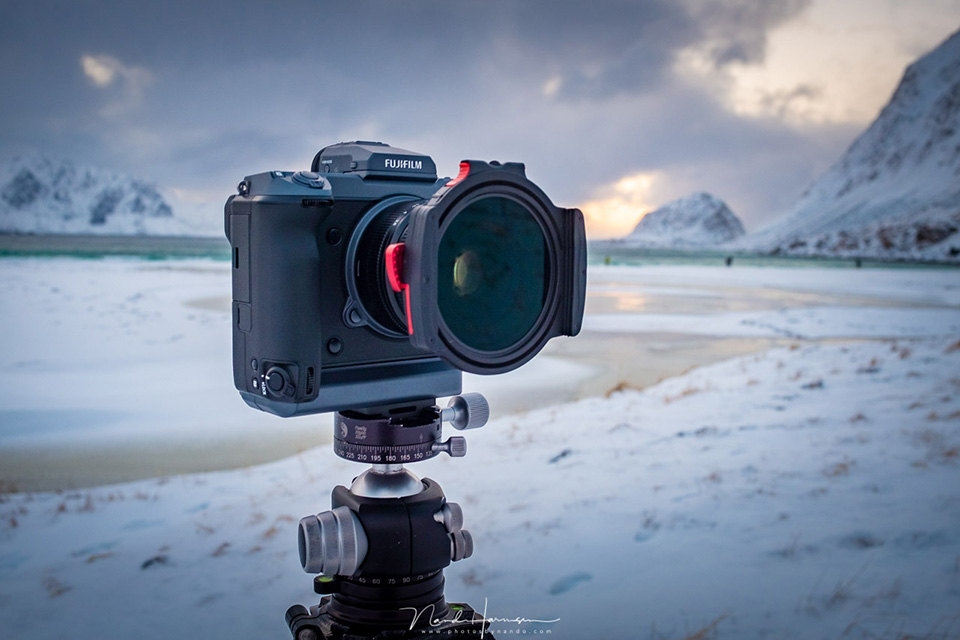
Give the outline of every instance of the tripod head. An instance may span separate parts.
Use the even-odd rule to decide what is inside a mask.
[[[291,606],[286,619],[296,640],[342,637],[347,632],[358,638],[416,638],[428,632],[431,638],[459,636],[472,628],[479,637],[491,638],[482,620],[467,604],[448,605],[443,596],[443,567],[472,555],[473,539],[463,527],[463,511],[458,504],[447,501],[438,483],[430,479],[420,479],[403,465],[424,460],[443,452],[457,458],[466,454],[466,439],[457,435],[441,443],[442,421],[462,430],[484,426],[490,413],[486,400],[479,393],[457,396],[442,410],[429,401],[336,414],[334,451],[342,458],[372,465],[355,479],[349,488],[340,485],[332,491],[332,509],[300,520],[298,542],[301,564],[306,572],[315,574],[314,591],[325,596],[317,607]]]

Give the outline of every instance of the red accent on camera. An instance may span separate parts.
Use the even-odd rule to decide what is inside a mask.
[[[411,310],[410,289],[409,284],[402,281],[403,260],[405,248],[405,243],[396,243],[388,246],[385,252],[387,279],[394,292],[404,292],[406,319],[408,331],[408,335],[413,335],[413,330]]]
[[[445,186],[447,187],[451,187],[455,185],[465,179],[468,175],[470,171],[470,164],[465,161],[461,161],[459,167],[459,172],[457,176],[453,179],[447,182]]]

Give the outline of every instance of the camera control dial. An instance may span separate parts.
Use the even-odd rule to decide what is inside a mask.
[[[299,183],[312,188],[321,189],[328,188],[328,184],[320,174],[316,172],[299,171],[293,174],[293,179]]]
[[[262,377],[261,385],[261,393],[264,395],[271,395],[275,397],[289,397],[294,395],[295,391],[295,386],[291,380],[289,374],[282,368],[278,366],[274,366],[269,368]]]

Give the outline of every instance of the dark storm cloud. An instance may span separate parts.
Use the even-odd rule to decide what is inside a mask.
[[[692,13],[701,29],[701,39],[710,58],[720,67],[734,62],[747,63],[761,62],[765,56],[768,31],[798,14],[811,4],[811,0],[720,0],[715,2],[691,3]]]
[[[678,53],[695,47],[719,68],[733,61],[755,62],[763,58],[768,30],[801,11],[807,2],[597,0],[588,3],[558,0],[279,2],[173,0],[162,3],[61,1],[6,3],[0,28],[0,84],[5,88],[0,110],[0,148],[6,156],[28,147],[125,170],[168,186],[228,192],[242,175],[267,169],[303,166],[320,146],[343,139],[373,137],[435,155],[441,171],[450,172],[463,157],[522,159],[555,199],[571,205],[630,171],[660,169],[696,174],[696,169],[751,161],[786,143],[792,150],[792,167],[807,165],[823,149],[790,129],[736,118],[701,89],[684,84],[673,71]],[[746,204],[759,210],[771,202],[763,182]],[[112,77],[96,64],[117,69]]]

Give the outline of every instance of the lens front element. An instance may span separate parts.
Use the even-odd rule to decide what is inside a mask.
[[[477,198],[456,213],[442,231],[438,251],[437,303],[442,319],[453,336],[468,347],[479,351],[494,352],[513,347],[535,327],[545,305],[548,278],[546,238],[540,224],[527,207],[510,197],[498,195]]]
[[[453,269],[453,284],[456,291],[459,295],[464,296],[474,293],[481,285],[483,281],[483,265],[478,253],[471,249],[461,254],[455,259]]]

